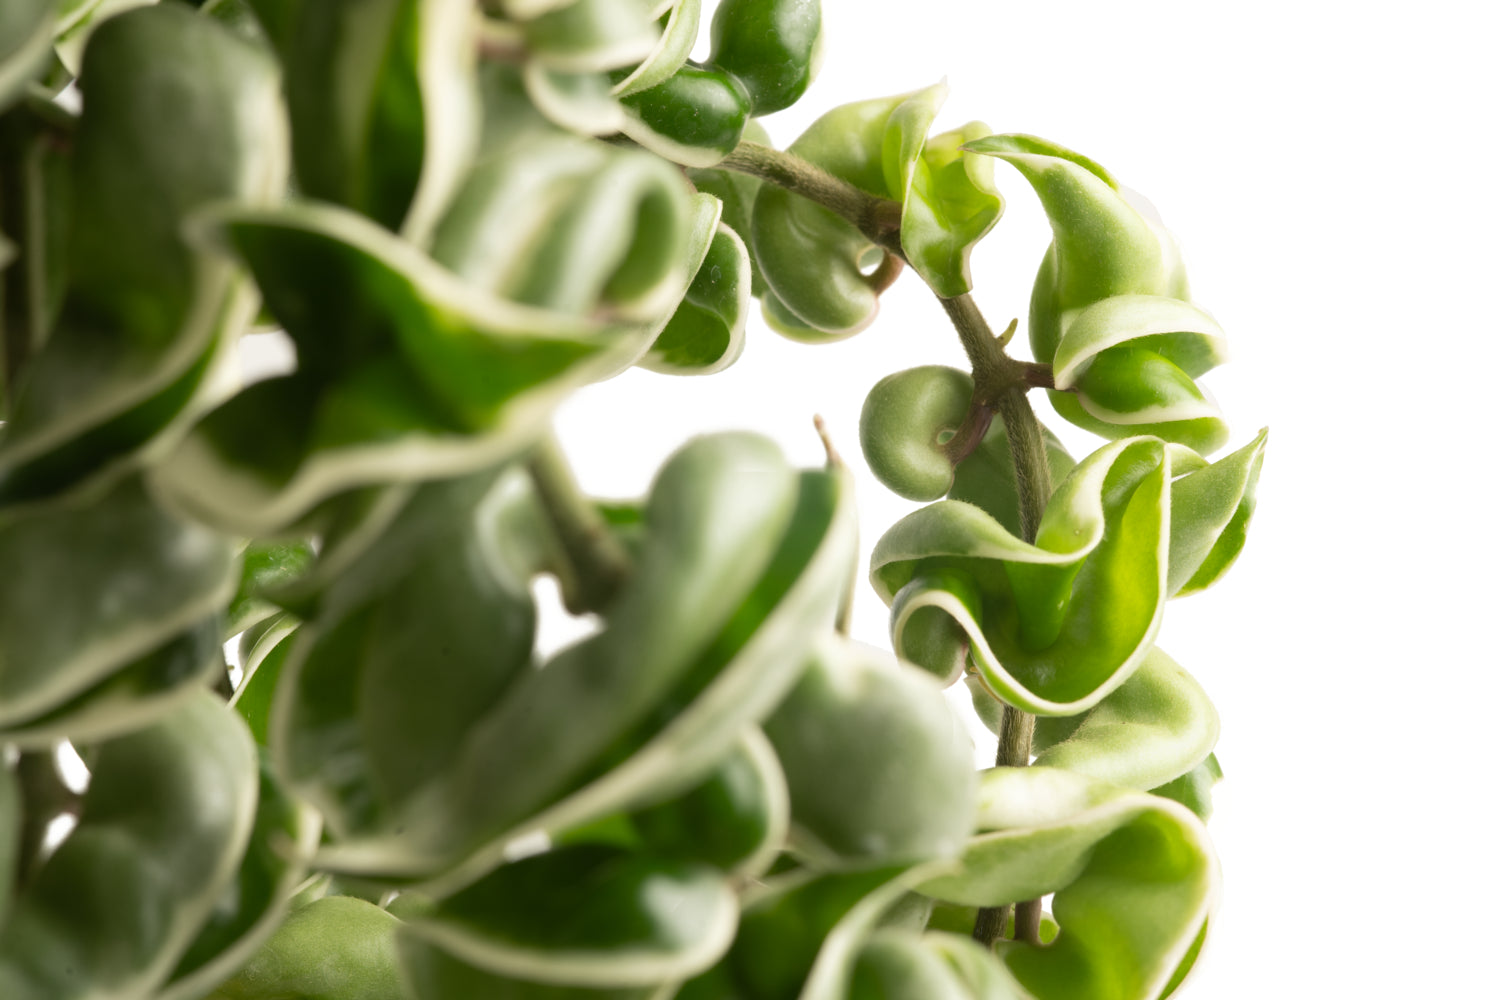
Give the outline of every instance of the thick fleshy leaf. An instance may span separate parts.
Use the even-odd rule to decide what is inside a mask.
[[[649,89],[665,81],[680,69],[687,60],[697,39],[701,15],[702,0],[673,0],[670,14],[655,47],[649,55],[614,86],[611,91],[617,96],[623,97]]]
[[[568,390],[613,372],[639,348],[595,323],[493,298],[461,282],[404,242],[346,210],[308,204],[275,211],[221,211],[215,223],[251,266],[270,306],[298,347],[298,372],[254,384],[208,415],[155,474],[155,483],[178,505],[225,529],[252,536],[271,533],[337,493],[376,483],[459,475],[493,465],[528,446]]]
[[[850,978],[849,996],[865,1000],[971,1000],[973,995],[953,967],[940,955],[926,948],[922,939],[916,935],[888,930],[874,932],[861,949]]]
[[[801,680],[766,723],[766,732],[781,759],[791,793],[792,846],[820,868],[848,868],[917,863],[952,856],[961,848],[972,822],[976,781],[972,767],[973,745],[935,682],[874,649],[848,644],[820,646]]]
[[[403,980],[413,1000],[455,1000],[459,998],[504,998],[508,1000],[650,1000],[663,996],[658,986],[591,988],[540,983],[494,973],[475,967],[412,934],[401,934],[398,941]]]
[[[221,608],[233,592],[235,569],[231,545],[213,532],[160,511],[135,479],[129,479],[86,506],[51,509],[0,524],[0,564],[31,569],[0,586],[0,728],[40,717],[101,684],[119,669],[149,656]],[[165,673],[178,677],[180,661]]]
[[[727,74],[688,63],[664,81],[651,88],[620,99],[628,114],[620,130],[636,143],[666,159],[686,166],[703,168],[716,164],[736,148],[742,137],[751,114],[751,105],[740,83]]]
[[[241,572],[238,588],[228,608],[225,629],[226,636],[237,635],[249,627],[278,613],[279,607],[264,596],[268,590],[285,587],[307,570],[313,560],[313,550],[306,541],[251,541],[241,554]]]
[[[350,896],[327,896],[294,910],[236,974],[211,992],[204,1000],[408,1000],[400,979],[395,943],[400,921],[375,905]]]
[[[1212,811],[1212,793],[1214,785],[1223,778],[1223,772],[1214,754],[1209,754],[1207,758],[1194,769],[1174,780],[1151,790],[1155,794],[1182,804],[1205,822],[1209,819]]]
[[[959,145],[986,129],[977,122],[929,140],[927,132],[947,92],[943,83],[911,94],[844,105],[819,118],[788,149],[872,195],[894,200],[902,206],[901,239],[906,259],[940,295],[953,296],[969,291],[968,253],[999,217],[1002,204],[990,181],[990,168],[966,155]],[[755,203],[751,244],[770,289],[792,320],[823,333],[824,340],[851,335],[873,322],[879,297],[869,270],[881,252],[851,224],[819,206],[784,189],[763,187]]]
[[[482,148],[434,239],[433,258],[468,282],[507,300],[578,316],[606,315],[616,319],[650,323],[666,319],[695,270],[685,264],[693,215],[686,185],[678,172],[655,156],[592,142],[556,128],[539,117],[510,74],[495,68],[483,76],[487,121]]]
[[[727,996],[749,1000],[846,1000],[851,971],[861,945],[884,911],[905,892],[909,869],[897,867],[842,873],[795,872],[783,875],[747,893],[738,934],[723,962],[697,979],[687,982],[677,994],[679,1000],[721,1000]]]
[[[203,260],[182,238],[183,222],[207,202],[228,198],[254,202],[279,197],[285,182],[285,148],[277,66],[263,50],[182,6],[164,5],[113,17],[92,37],[79,85],[89,97],[73,143],[74,226],[68,243],[72,283],[55,329],[32,360],[0,445],[0,500],[27,500],[53,495],[124,459],[193,416],[214,363],[253,315],[255,296],[227,262]]]
[[[58,0],[8,0],[0,10],[0,112],[6,109],[23,91],[27,83],[44,69],[50,55]]]
[[[645,849],[660,856],[706,863],[740,876],[756,878],[770,866],[785,842],[790,812],[787,780],[774,749],[759,728],[750,728],[704,783],[681,796],[630,815],[631,824]]]
[[[364,563],[384,554],[386,572],[378,589],[325,601],[319,618],[301,629],[278,682],[270,736],[276,761],[298,792],[319,806],[331,831],[340,836],[387,828],[404,803],[441,775],[461,752],[470,729],[529,668],[536,615],[525,577],[517,577],[494,532],[493,508],[479,494],[470,507],[442,525],[428,525],[428,543],[402,560],[394,553],[372,551]],[[408,547],[409,531],[394,533],[393,546]]]
[[[710,168],[687,168],[684,173],[699,192],[712,195],[724,204],[719,221],[737,234],[748,248],[750,244],[752,211],[761,184],[760,180],[740,172]],[[741,140],[769,146],[770,137],[760,123],[752,119],[747,125]],[[765,293],[766,285],[753,252],[749,252],[751,276],[751,292],[756,299]]]
[[[525,834],[566,830],[684,793],[703,780],[733,746],[743,728],[768,714],[794,683],[814,634],[830,622],[853,540],[847,480],[838,472],[792,473],[768,441],[744,434],[701,438],[680,451],[661,472],[647,507],[645,538],[634,574],[608,609],[606,626],[598,635],[564,651],[542,670],[527,674],[469,733],[462,754],[431,789],[414,799],[399,825],[400,834],[324,849],[320,863],[345,870],[421,876],[460,865],[440,878],[448,888],[472,881],[503,857],[508,843]]]
[[[822,33],[821,0],[719,0],[710,29],[711,45],[708,64],[734,77],[738,86],[748,94],[755,117],[767,115],[794,105],[810,85],[818,67]]]
[[[234,877],[254,822],[257,793],[254,747],[246,731],[218,699],[204,691],[152,727],[97,746],[90,761],[92,777],[78,825],[15,900],[0,937],[0,995],[17,1000],[68,1000],[75,997],[151,995],[166,980]],[[121,926],[131,927],[131,934],[121,937]]]
[[[1044,946],[1002,941],[1000,956],[1014,977],[1039,1000],[1068,1000],[1082,996],[1108,996],[1131,1000],[1156,1000],[1194,946],[1218,896],[1218,865],[1203,825],[1187,809],[1157,796],[1124,790],[1104,782],[1050,767],[995,768],[983,774],[977,833],[956,870],[923,883],[921,890],[943,900],[987,907],[1054,894],[1053,911],[1060,929],[1056,939]]]
[[[478,110],[473,78],[474,39],[472,3],[461,0],[303,0],[294,19],[284,58],[297,180],[302,194],[346,206],[422,245],[461,179],[476,137]]]
[[[149,652],[109,673],[102,681],[38,715],[0,725],[0,739],[28,748],[45,749],[64,739],[90,743],[119,736],[153,723],[215,679],[224,670],[221,617],[213,614]]]
[[[15,876],[21,839],[23,802],[19,784],[7,764],[0,767],[0,928],[4,927],[12,900],[12,887]]]
[[[558,985],[595,987],[642,986],[694,976],[718,960],[733,939],[739,913],[734,893],[721,871],[699,863],[668,859],[597,844],[566,847],[507,864],[440,903],[425,916],[408,924],[407,933],[419,936],[467,962],[492,973]]]
[[[1221,578],[1241,552],[1255,507],[1255,495],[1269,431],[1263,429],[1249,445],[1216,462],[1173,481],[1172,487],[1172,536],[1168,591],[1174,596],[1185,596],[1205,589]]]
[[[969,640],[971,657],[985,683],[999,698],[1037,715],[1074,715],[1094,705],[1126,680],[1145,656],[1158,630],[1167,594],[1171,453],[1157,438],[1135,438],[1106,446],[1080,463],[1057,488],[1044,511],[1035,545],[1023,542],[978,507],[958,501],[940,501],[901,520],[875,545],[870,578],[881,598],[900,609],[892,628],[897,653],[912,659],[928,648],[949,656],[953,643],[932,643],[933,623],[920,621],[909,646],[904,629],[924,607],[949,616]],[[927,665],[938,677],[952,677],[952,664],[947,658]]]
[[[1015,166],[1036,191],[1052,223],[1054,239],[1045,256],[1032,291],[1030,340],[1036,360],[1054,365],[1057,389],[1049,394],[1056,410],[1069,421],[1108,438],[1150,433],[1208,453],[1223,445],[1229,431],[1217,408],[1192,381],[1225,359],[1222,333],[1212,319],[1189,303],[1185,274],[1172,236],[1129,201],[1110,175],[1091,160],[1048,141],[1025,135],[1000,135],[969,141],[964,149],[1003,159]]]
[[[948,498],[970,503],[983,510],[1014,535],[1020,536],[1020,503],[1016,477],[1016,467],[1003,421],[995,418],[977,448],[956,467]],[[1051,430],[1042,426],[1042,438],[1049,471],[1049,478],[1054,490],[1065,481],[1077,464]]]
[[[269,743],[269,717],[275,691],[292,645],[290,641],[300,623],[293,615],[283,614],[259,623],[242,634],[239,649],[243,675],[230,703],[245,721],[258,745],[264,747]]]
[[[710,374],[723,370],[737,360],[743,349],[750,302],[752,277],[748,252],[739,236],[727,226],[716,223],[707,250],[683,301],[638,365],[665,374]]]
[[[271,934],[285,916],[292,896],[304,876],[299,857],[308,854],[316,843],[320,827],[316,813],[291,799],[263,761],[260,769],[259,792],[254,826],[236,878],[224,887],[210,917],[178,963],[168,983],[156,1000],[196,1000],[239,968]]]
[[[575,73],[598,72],[634,65],[651,56],[661,36],[647,0],[574,0],[526,21],[522,28],[528,56],[547,68]]]
[[[1152,648],[1132,677],[1087,713],[1069,718],[1038,718],[1033,743],[1036,765],[1062,768],[1126,788],[1146,791],[1189,773],[1206,759],[1218,739],[1219,721],[1213,705],[1194,679],[1161,650]]]

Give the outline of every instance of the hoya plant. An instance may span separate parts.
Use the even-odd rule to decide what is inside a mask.
[[[1203,688],[1156,643],[1168,601],[1211,587],[1243,547],[1266,437],[1238,442],[1197,379],[1224,359],[1224,333],[1192,299],[1174,240],[1101,164],[1054,141],[973,124],[936,132],[944,85],[834,107],[781,150],[757,121],[803,96],[824,45],[819,0],[812,0],[337,0],[3,0],[0,30],[0,997],[256,1000],[1023,1000],[1159,1000],[1183,982],[1211,929],[1220,874],[1207,831],[1219,723]],[[873,384],[857,426],[866,462],[886,487],[922,505],[879,538],[869,567],[856,567],[855,500],[843,461],[801,470],[753,431],[686,437],[639,499],[586,496],[551,425],[562,401],[631,367],[709,379],[740,356],[751,318],[810,347],[859,333],[895,280],[926,283],[967,353],[968,371],[929,364]],[[1039,200],[1053,226],[1029,304],[1027,358],[990,327],[971,294],[970,251],[1002,218],[1001,191]],[[568,611],[595,623],[579,642],[539,651],[536,579],[555,577]],[[847,638],[850,601],[877,597],[890,606],[890,652]],[[237,366],[243,338],[282,339],[294,361],[254,381]],[[956,705],[968,705],[999,738],[995,766],[980,770]],[[1034,415],[1039,403],[1101,440],[1076,457]]]

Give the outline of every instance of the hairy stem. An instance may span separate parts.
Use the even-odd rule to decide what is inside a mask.
[[[631,557],[609,529],[597,508],[581,490],[554,436],[549,433],[538,442],[526,466],[542,502],[542,507],[561,547],[562,565],[556,567],[565,608],[574,615],[600,611],[609,604],[631,572]]]
[[[742,142],[716,166],[756,177],[791,191],[833,212],[852,224],[874,243],[904,261],[900,245],[901,204],[897,202],[872,195],[796,155],[752,142]]]

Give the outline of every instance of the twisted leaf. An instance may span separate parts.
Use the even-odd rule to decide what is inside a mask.
[[[68,244],[72,281],[56,327],[29,366],[0,443],[0,503],[39,499],[76,486],[183,424],[201,406],[207,376],[254,312],[254,295],[226,262],[204,260],[182,239],[183,222],[204,204],[224,197],[258,202],[279,196],[285,181],[285,155],[277,68],[262,50],[182,6],[170,5],[114,16],[92,38],[79,82],[88,97],[73,151],[74,226]]]
[[[44,70],[50,54],[58,0],[10,0],[0,10],[0,111],[4,111],[23,91],[28,82]]]
[[[1054,237],[1034,284],[1029,334],[1036,359],[1054,365],[1056,390],[1049,393],[1055,409],[1069,421],[1108,438],[1149,433],[1209,454],[1223,444],[1229,433],[1216,405],[1204,396],[1193,380],[1226,359],[1222,332],[1212,318],[1189,303],[1186,279],[1175,243],[1169,234],[1130,203],[1109,174],[1091,160],[1048,141],[1025,135],[1000,135],[969,141],[965,149],[1003,159],[1015,166],[1036,191],[1052,223]]]
[[[1002,941],[999,956],[1016,979],[1039,1000],[1100,996],[1153,1000],[1164,993],[1194,951],[1217,896],[1218,865],[1201,822],[1179,804],[1051,767],[995,768],[983,773],[977,833],[955,871],[922,883],[921,890],[942,900],[987,907],[1054,894],[1053,911],[1060,929],[1055,940],[1044,946]]]
[[[214,910],[223,890],[234,877],[256,816],[255,754],[249,736],[218,699],[204,691],[156,725],[97,746],[79,824],[16,899],[0,933],[0,995],[17,1000],[66,1000],[73,997],[148,995],[165,982]]]

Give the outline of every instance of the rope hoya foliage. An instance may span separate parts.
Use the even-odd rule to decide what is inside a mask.
[[[1223,358],[1219,327],[1189,300],[1174,244],[1094,162],[1046,141],[970,125],[933,133],[945,86],[833,108],[783,151],[759,122],[808,90],[824,39],[818,0],[722,0],[700,65],[689,58],[703,26],[700,0],[10,0],[0,5],[0,559],[0,997],[22,1000],[467,1000],[479,997],[725,1000],[1056,1000],[1165,997],[1189,971],[1211,920],[1219,871],[1206,836],[1219,722],[1204,690],[1156,646],[1166,602],[1215,583],[1243,548],[1266,436],[1210,463],[1228,428],[1194,380]],[[870,581],[892,609],[894,656],[845,635],[856,549],[852,478],[831,449],[827,468],[798,469],[755,433],[707,434],[680,445],[642,498],[604,502],[582,492],[550,422],[573,392],[635,366],[670,375],[712,375],[741,356],[752,297],[778,331],[812,344],[846,337],[874,321],[880,295],[907,267],[932,289],[957,327],[973,372],[924,365],[875,386],[859,423],[868,464],[896,492],[927,503],[878,542]],[[1055,224],[1031,309],[1032,362],[1010,359],[971,300],[970,250],[1001,218],[994,157],[1030,180]],[[591,630],[565,649],[539,651],[535,580],[547,574]],[[1066,418],[1110,440],[1078,462],[1033,418],[1024,392],[1040,386]],[[976,773],[971,740],[943,692],[962,677],[1009,765]],[[244,338],[280,339],[290,363],[245,385],[235,363]]]

